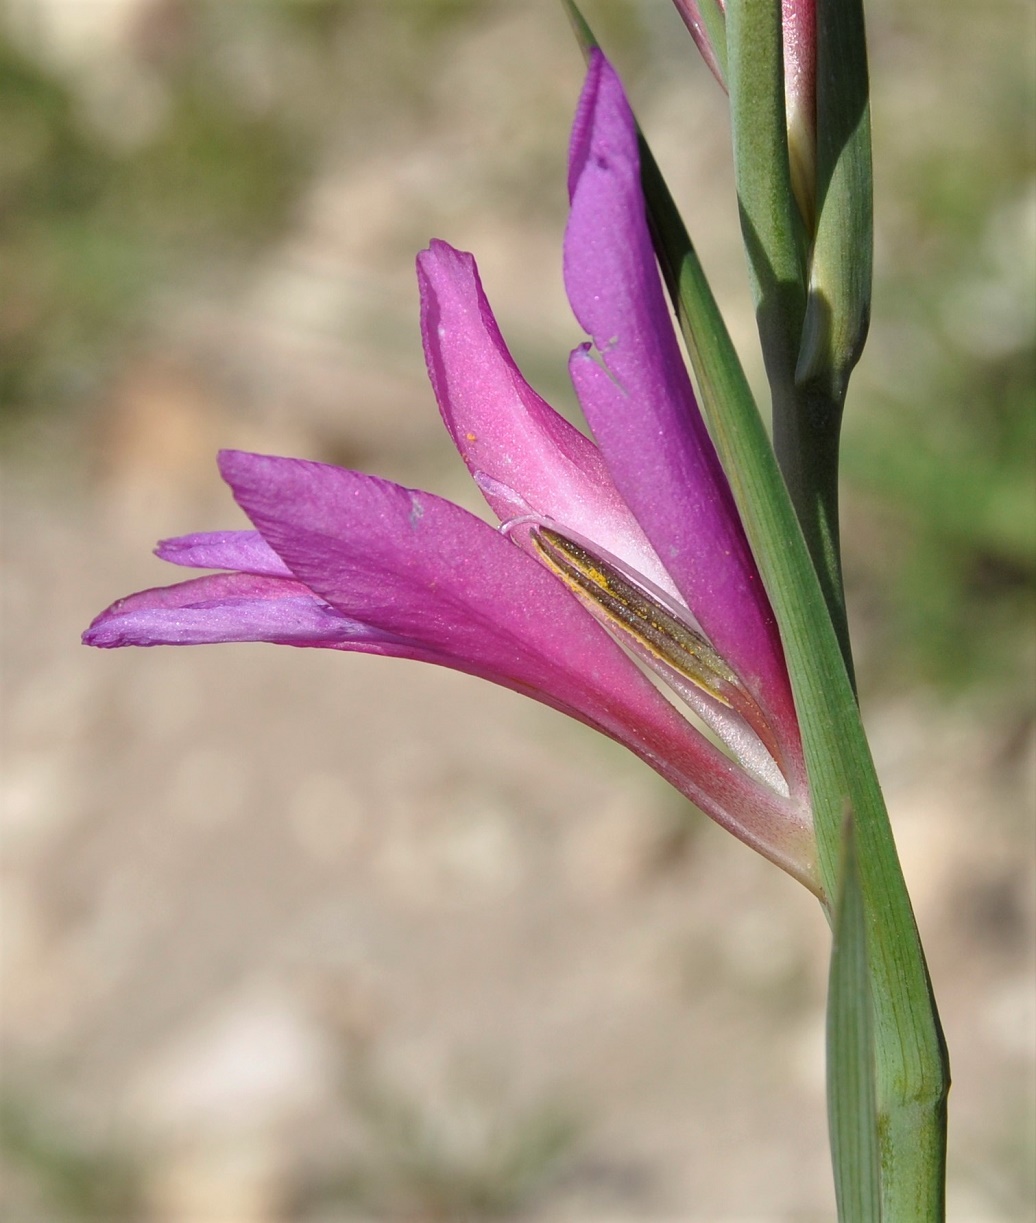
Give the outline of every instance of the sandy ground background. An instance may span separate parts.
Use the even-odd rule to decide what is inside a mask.
[[[413,664],[257,646],[102,654],[78,646],[80,630],[115,596],[176,578],[148,553],[158,537],[242,524],[212,462],[220,445],[323,458],[431,489],[482,512],[460,462],[449,451],[421,365],[411,256],[433,234],[475,251],[503,329],[531,378],[552,400],[570,403],[563,361],[581,337],[563,302],[559,263],[566,129],[580,84],[580,61],[554,4],[475,4],[424,49],[407,42],[412,5],[370,6],[356,17],[341,57],[356,106],[331,130],[281,232],[250,260],[183,273],[149,298],[103,373],[67,407],[21,419],[8,454],[4,489],[3,1218],[15,1223],[118,1219],[176,1223],[329,1223],[333,1220],[821,1221],[834,1215],[824,1119],[823,1014],[827,943],[820,912],[800,888],[708,823],[631,757],[550,711],[472,679]],[[864,686],[867,715],[954,1060],[949,1213],[956,1223],[1005,1223],[1034,1215],[1034,953],[1032,657],[1020,656],[1013,686],[974,685],[952,694],[907,675]],[[671,177],[746,355],[753,332],[733,219],[724,102],[670,14],[644,2],[629,77],[636,107]],[[45,0],[8,7],[3,17],[22,45],[66,79],[90,119],[117,144],[157,97],[138,52],[142,17],[173,23],[182,6],[133,0]],[[978,85],[942,47],[938,5],[903,25],[885,4],[873,14],[877,138]],[[848,564],[862,669],[882,670],[881,540],[869,500],[849,491]],[[877,327],[860,382],[880,387],[883,357],[901,338]],[[878,186],[893,190],[910,148],[878,166]],[[622,65],[623,8],[601,14]],[[399,40],[383,79],[377,66],[387,29]],[[999,6],[1024,38],[1028,9]]]

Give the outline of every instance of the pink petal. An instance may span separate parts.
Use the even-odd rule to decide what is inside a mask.
[[[281,577],[291,577],[291,573],[257,531],[225,531],[194,534],[160,541],[155,550],[156,555],[168,562],[186,567],[204,569],[218,569]]]
[[[779,717],[787,748],[798,747],[797,729],[776,626],[724,475],[696,403],[664,298],[647,226],[640,184],[635,123],[616,74],[599,54],[592,61],[576,121],[571,150],[572,209],[565,244],[565,280],[574,312],[591,336],[602,365],[583,348],[574,352],[570,368],[584,411],[616,483],[708,637],[766,709]]]
[[[349,620],[358,620],[390,639],[419,645],[427,658],[490,679],[562,710],[626,744],[717,820],[801,878],[809,877],[809,829],[785,801],[747,776],[682,718],[554,577],[492,528],[450,502],[371,477],[318,463],[225,451],[220,456],[221,470],[243,510],[300,581]]]
[[[310,647],[342,647],[348,642],[371,639],[367,627],[348,621],[299,583],[248,574],[226,574],[200,578],[168,587],[151,589],[123,598],[101,613],[82,636],[85,644],[108,649],[123,646],[185,645],[259,641]]]
[[[619,495],[595,445],[555,411],[524,380],[507,349],[482,288],[474,258],[436,240],[418,258],[422,330],[429,374],[444,420],[460,453],[501,522],[531,514],[555,521],[575,533],[593,540],[674,595],[673,585],[632,514]]]

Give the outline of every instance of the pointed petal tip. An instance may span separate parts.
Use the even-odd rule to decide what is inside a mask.
[[[159,559],[175,565],[197,569],[209,569],[290,578],[292,574],[257,531],[232,530],[213,532],[203,532],[160,540],[153,552]]]
[[[111,648],[123,644],[114,628],[118,623],[121,610],[126,602],[126,598],[120,598],[96,615],[85,630],[81,634],[81,643],[88,646],[100,648]]]
[[[122,611],[125,600],[120,599],[96,616],[89,626],[81,635],[81,644],[95,648],[112,649],[135,645],[149,645],[155,643],[144,635],[127,630],[128,620]]]
[[[605,144],[610,143],[609,136],[619,123],[620,148],[632,138],[635,149],[636,125],[619,75],[605,55],[598,48],[593,50],[573,124],[569,147],[568,191],[570,200],[573,199],[582,174],[593,153],[601,154]]]
[[[252,452],[226,448],[217,451],[217,466],[224,479],[229,481],[231,473],[239,468],[243,460],[262,457]]]
[[[419,283],[423,284],[427,280],[431,280],[437,271],[445,273],[468,275],[475,271],[475,258],[471,253],[454,247],[443,239],[433,238],[425,249],[419,251],[415,259]]]
[[[264,467],[276,464],[292,464],[305,461],[278,455],[244,450],[223,448],[217,452],[217,465],[221,475],[229,484],[233,478],[238,478],[249,473],[258,467]]]
[[[433,258],[457,256],[468,259],[472,258],[469,252],[462,251],[452,246],[452,244],[443,239],[434,237],[429,240],[427,247],[418,252],[417,259],[419,264]]]
[[[308,461],[281,456],[241,450],[223,449],[217,453],[217,463],[221,476],[229,486],[236,499],[248,513],[247,507],[243,505],[241,498],[244,491],[261,487],[279,472],[289,468],[316,466]]]
[[[88,646],[104,648],[109,643],[104,640],[104,634],[98,629],[96,621],[81,634],[81,644]]]
[[[158,558],[176,564],[183,563],[182,559],[190,544],[199,536],[180,536],[160,539],[152,549],[152,554]]]
[[[91,647],[102,649],[116,649],[128,646],[141,646],[145,647],[156,643],[131,637],[115,629],[105,626],[97,629],[89,629],[82,635],[81,644]]]

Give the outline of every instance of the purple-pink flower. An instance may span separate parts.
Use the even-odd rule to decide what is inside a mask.
[[[438,496],[321,463],[229,451],[220,454],[220,471],[256,529],[179,537],[159,544],[157,554],[174,564],[223,572],[123,598],[95,619],[83,641],[101,647],[253,641],[357,651],[423,660],[468,672],[534,697],[626,745],[714,819],[816,891],[815,841],[798,726],[776,626],[727,483],[696,403],[664,297],[645,217],[633,118],[615,71],[595,53],[576,115],[570,151],[570,214],[564,249],[565,282],[574,313],[591,339],[571,355],[570,371],[594,441],[559,416],[523,379],[501,337],[471,256],[435,240],[418,258],[422,331],[429,374],[445,424],[501,526],[496,528]]]

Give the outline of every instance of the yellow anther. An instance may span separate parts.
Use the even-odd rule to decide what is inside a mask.
[[[575,542],[547,527],[539,527],[531,532],[531,538],[547,564],[572,590],[594,605],[608,622],[637,643],[642,649],[728,707],[735,703],[735,694],[746,695],[738,677],[703,636],[683,621],[661,602],[632,581],[613,564],[591,552],[586,546]]]

